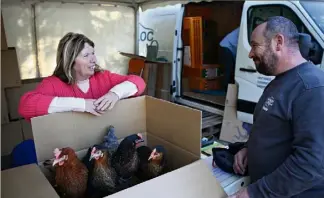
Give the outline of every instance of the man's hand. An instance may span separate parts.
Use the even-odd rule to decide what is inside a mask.
[[[242,188],[242,189],[233,195],[232,195],[227,198],[250,198],[249,194],[248,193],[247,188]]]
[[[248,160],[247,157],[247,148],[244,148],[242,149],[235,155],[234,160],[233,168],[235,173],[237,174],[241,174],[243,175],[245,173],[247,165]]]
[[[85,112],[87,112],[97,116],[101,116],[101,114],[100,113],[96,111],[96,106],[94,104],[95,100],[93,99],[85,99]]]
[[[100,112],[104,112],[108,109],[112,109],[119,99],[118,95],[113,92],[108,92],[108,93],[98,99],[94,102],[94,104],[96,107],[96,111]]]

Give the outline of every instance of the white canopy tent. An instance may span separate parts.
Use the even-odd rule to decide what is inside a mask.
[[[153,8],[179,4],[179,3],[184,4],[195,2],[208,1],[206,2],[214,1],[212,0],[162,0],[48,0],[46,2],[52,2],[73,3],[82,3],[99,4],[103,4],[105,3],[119,5],[133,6],[131,7],[141,6],[143,11]],[[13,4],[29,2],[34,3],[40,2],[44,2],[45,1],[39,0],[2,0],[1,4]]]
[[[161,56],[166,57],[170,62],[172,58],[173,36],[177,14],[180,9],[180,5],[192,2],[199,2],[202,0],[176,0],[172,1],[156,0],[48,0],[44,1],[40,0],[2,0],[2,12],[8,45],[16,48],[21,75],[23,79],[49,76],[54,69],[55,65],[56,46],[59,40],[67,31],[75,31],[83,33],[89,36],[96,44],[96,51],[99,63],[105,68],[118,73],[127,73],[128,59],[122,56],[117,52],[121,51],[145,55],[147,42],[139,42],[139,36],[141,30],[141,25],[147,26],[154,29],[155,38],[159,40],[160,50]]]

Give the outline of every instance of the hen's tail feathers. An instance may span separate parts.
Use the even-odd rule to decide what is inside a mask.
[[[107,130],[107,134],[108,135],[104,136],[104,140],[103,145],[110,150],[116,150],[118,148],[119,142],[118,144],[118,139],[115,134],[115,129],[114,127],[110,125]]]

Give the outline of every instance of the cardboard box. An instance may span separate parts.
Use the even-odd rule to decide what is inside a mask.
[[[16,168],[10,169],[5,170],[1,172],[1,178],[3,182],[1,182],[1,197],[6,198],[59,198],[55,191],[51,186],[49,182],[36,164],[32,164],[28,165],[22,166]]]
[[[201,136],[201,111],[196,110],[158,99],[147,96],[143,96],[124,100],[117,103],[113,109],[99,117],[84,113],[70,112],[60,113],[37,117],[32,119],[32,126],[37,156],[41,168],[42,161],[53,158],[53,151],[57,146],[58,148],[69,146],[80,153],[79,157],[92,145],[101,142],[106,132],[106,128],[112,124],[115,128],[117,137],[121,139],[131,134],[142,132],[148,146],[153,146],[161,143],[166,148],[167,156],[168,166],[172,171],[153,179],[122,191],[107,197],[133,197],[150,198],[153,196],[156,198],[174,197],[181,198],[194,198],[198,197],[211,198],[222,198],[227,196],[223,189],[203,160],[200,160]],[[45,185],[41,185],[29,190],[26,194],[32,195],[43,189]],[[12,191],[16,191],[20,189],[26,190],[26,184],[21,184],[9,187]],[[17,174],[12,174],[12,179],[18,179],[23,175],[27,175],[28,169]],[[31,174],[30,178],[43,177],[39,174]],[[50,196],[52,195],[52,191],[49,190]],[[163,183],[163,190],[160,189]]]
[[[11,120],[15,120],[21,118],[22,118],[18,112],[18,108],[21,96],[25,93],[27,92],[35,89],[39,83],[40,82],[32,82],[28,83],[23,83],[21,86],[21,87],[8,88],[5,90],[7,98],[10,100],[8,100],[9,116]]]
[[[1,124],[4,124],[9,123],[9,117],[8,108],[5,92],[2,88],[1,90]]]
[[[236,107],[237,97],[237,85],[231,84],[228,87],[228,88],[225,105],[224,115],[223,120],[221,131],[219,139],[225,141],[233,143],[236,142],[246,142],[248,139],[251,126],[250,124],[246,123],[243,122],[237,119],[237,111]]]
[[[225,106],[234,107],[238,106],[237,105],[238,89],[237,85],[233,84],[229,84],[228,87],[228,88],[225,101]]]
[[[226,106],[225,109],[223,121],[221,130],[220,137],[219,139],[225,141],[233,143],[236,142],[245,142],[248,140],[249,136],[249,131],[250,125],[241,121],[237,119],[236,108],[237,107],[230,107]]]
[[[20,121],[14,121],[16,122],[11,122],[7,124],[2,124],[1,127],[1,155],[9,155],[12,151],[12,150],[15,146],[23,141],[22,130]]]
[[[7,49],[9,50],[1,50],[1,86],[2,88],[17,87],[21,86],[21,78],[20,73],[17,56],[15,48],[11,47]]]

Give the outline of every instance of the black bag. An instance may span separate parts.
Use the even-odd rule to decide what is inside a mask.
[[[235,142],[237,143],[232,143],[228,145],[229,147],[228,149],[224,148],[214,148],[212,149],[213,155],[213,162],[222,170],[228,173],[235,174],[233,167],[234,161],[234,157],[236,153],[245,147],[245,143],[243,142]],[[248,175],[248,171],[247,171],[243,174],[245,175],[237,174],[241,176],[246,176]]]

